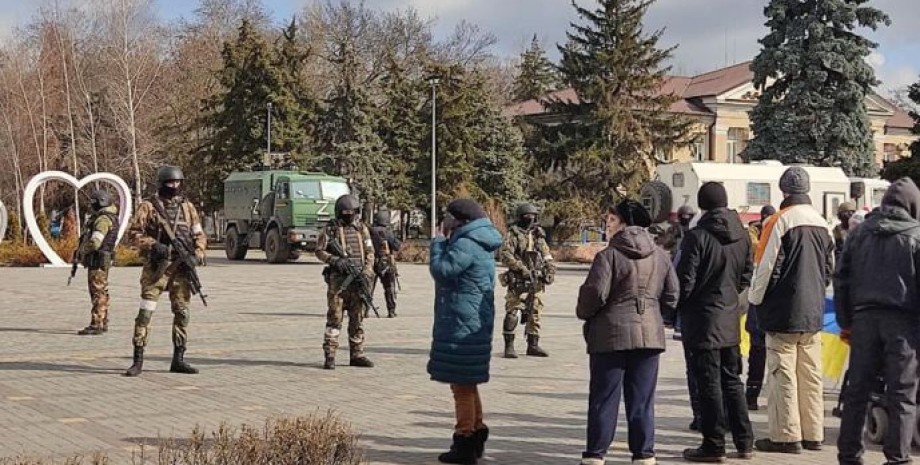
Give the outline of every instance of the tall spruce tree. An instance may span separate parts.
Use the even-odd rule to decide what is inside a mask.
[[[916,184],[920,185],[920,114],[917,110],[913,110],[908,111],[915,122],[911,130],[912,134],[918,137],[910,146],[910,156],[902,159],[886,163],[881,174],[883,178],[892,181],[906,176],[912,178]],[[920,81],[909,86],[906,93],[906,97],[913,108],[920,108]]]
[[[545,52],[535,34],[529,48],[521,54],[518,69],[518,73],[514,80],[512,92],[512,99],[517,102],[542,98],[552,91],[557,89],[559,84],[559,76],[557,70],[550,60],[546,57]]]
[[[877,82],[872,67],[864,60],[877,45],[853,31],[858,27],[876,28],[881,24],[889,24],[890,20],[882,11],[865,5],[868,0],[771,0],[764,11],[770,31],[760,42],[763,47],[751,66],[754,73],[754,85],[762,92],[751,115],[754,138],[743,153],[748,160],[775,159],[788,163],[798,162],[824,166],[839,166],[850,176],[872,176],[876,173],[873,138],[864,99]]]
[[[587,211],[577,212],[566,207],[558,209],[573,215],[579,213],[585,218],[594,218],[600,204],[613,201],[621,193],[635,192],[642,181],[648,178],[655,161],[654,152],[656,148],[670,149],[686,138],[691,124],[685,119],[669,112],[669,107],[679,97],[660,92],[670,68],[666,64],[674,48],[659,48],[658,43],[664,30],[648,33],[643,30],[643,19],[653,0],[600,0],[598,9],[590,10],[572,3],[583,23],[573,23],[567,35],[568,42],[559,48],[562,55],[560,69],[565,83],[573,88],[578,98],[576,102],[557,100],[550,105],[557,111],[569,115],[569,122],[555,128],[556,158],[549,163],[554,168],[556,181],[573,205],[588,206]]]

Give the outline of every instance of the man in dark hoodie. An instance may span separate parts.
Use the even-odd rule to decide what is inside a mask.
[[[753,454],[753,433],[744,396],[744,386],[741,377],[739,294],[750,285],[752,270],[751,243],[737,213],[727,208],[727,194],[721,183],[707,182],[698,191],[698,206],[705,212],[696,226],[683,238],[677,270],[681,290],[678,311],[682,319],[684,344],[689,349],[691,372],[696,378],[699,392],[702,440],[701,447],[683,450],[683,458],[696,462],[720,461],[726,457],[725,444],[726,425],[730,429],[737,452],[736,458],[750,458]]]
[[[918,384],[918,367],[917,350],[920,337],[920,221],[920,190],[910,178],[901,178],[891,185],[882,200],[880,209],[870,214],[860,227],[850,231],[834,278],[835,302],[838,323],[845,333],[850,333],[849,383],[843,394],[844,405],[838,442],[838,460],[841,465],[863,464],[862,456],[865,449],[862,436],[869,398],[879,376],[884,377],[886,403],[889,415],[888,429],[883,449],[887,464],[909,463]]]

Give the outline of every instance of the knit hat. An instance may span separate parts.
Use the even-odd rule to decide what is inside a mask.
[[[455,219],[462,221],[470,221],[487,217],[485,210],[475,200],[467,198],[462,198],[451,201],[447,207],[447,212],[451,214]]]
[[[808,173],[803,167],[794,166],[787,169],[782,175],[779,181],[779,186],[781,191],[786,194],[807,194],[810,190],[810,178]]]
[[[624,200],[616,205],[616,213],[627,226],[637,226],[646,228],[652,225],[652,217],[642,204],[634,200]]]
[[[882,206],[900,207],[906,210],[912,218],[920,220],[920,190],[910,178],[906,177],[902,177],[891,184],[883,197],[881,202]]]
[[[717,182],[707,182],[703,184],[698,192],[697,198],[697,202],[701,210],[707,211],[717,208],[725,208],[728,204],[727,193],[723,185]]]

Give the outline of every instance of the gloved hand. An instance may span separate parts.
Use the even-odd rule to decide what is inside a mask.
[[[349,261],[348,259],[341,257],[337,257],[339,258],[334,259],[330,264],[333,270],[337,272],[342,274],[347,273],[348,269]]]
[[[169,258],[169,249],[167,245],[160,243],[155,243],[151,248],[148,256],[151,261],[158,262]]]

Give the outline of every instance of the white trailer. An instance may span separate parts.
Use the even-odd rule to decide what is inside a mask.
[[[708,162],[694,162],[663,164],[657,167],[654,180],[642,186],[639,197],[657,223],[675,218],[678,207],[689,205],[698,211],[697,194],[702,184],[712,181],[722,183],[727,191],[729,208],[737,210],[745,223],[759,219],[760,209],[766,205],[772,205],[778,209],[783,199],[783,195],[779,188],[779,178],[788,167],[772,160],[743,164],[732,164]],[[854,183],[861,183],[864,188],[857,202],[860,208],[873,208],[880,202],[881,196],[877,196],[878,189],[887,188],[887,181],[868,179],[850,180],[840,168],[802,166],[809,174],[811,186],[809,194],[813,205],[828,220],[828,224],[835,224],[838,205],[850,199],[856,188]]]

